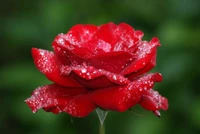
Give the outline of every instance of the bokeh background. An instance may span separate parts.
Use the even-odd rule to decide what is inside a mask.
[[[83,0],[41,0],[30,1],[26,0],[3,0],[0,5],[0,42],[1,46],[0,59],[1,61],[0,72],[0,134],[92,134],[98,134],[98,119],[95,111],[86,118],[74,118],[64,113],[56,115],[40,110],[34,115],[24,101],[36,87],[50,83],[34,66],[30,52],[32,47],[42,48],[52,50],[51,43],[58,33],[65,33],[74,25],[78,23],[89,23],[99,25],[111,21],[116,23],[125,22],[131,25],[136,29],[142,30],[145,34],[144,39],[149,40],[156,35],[161,41],[162,46],[158,48],[157,65],[153,71],[157,71],[163,73],[164,79],[162,83],[157,83],[155,89],[168,98],[170,106],[168,111],[165,112],[161,111],[162,117],[158,118],[150,112],[144,110],[139,106],[134,107],[133,110],[136,114],[129,112],[120,113],[114,112],[109,112],[106,122],[106,133],[109,134],[187,134],[200,134],[200,88],[199,90],[200,77],[200,0]],[[142,116],[136,115],[141,114]]]

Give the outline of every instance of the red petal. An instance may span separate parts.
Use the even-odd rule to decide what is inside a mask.
[[[88,94],[85,88],[66,88],[58,86],[59,85],[51,84],[53,85],[48,85],[40,87],[37,88],[33,93],[31,97],[25,100],[25,101],[29,106],[32,110],[34,112],[35,112],[41,108],[44,108],[45,111],[57,113],[64,112],[66,112],[73,116],[81,117],[85,116],[91,112],[95,109],[95,107],[90,101],[88,97]],[[85,109],[82,108],[85,107]]]
[[[115,73],[120,73],[126,66],[126,65],[130,63],[130,61],[134,59],[132,55],[130,53],[121,51],[121,52],[119,51],[117,52],[109,52],[98,55],[95,56],[87,60],[90,65],[93,66],[98,69],[103,69],[107,71],[109,71]]]
[[[129,83],[130,83],[130,81],[124,77],[120,75],[116,74],[100,69],[95,69],[94,67],[90,66],[79,66],[79,65],[75,67],[65,66],[62,67],[61,70],[62,75],[67,75],[75,79],[82,85],[87,88],[92,89],[107,87],[113,86],[116,85],[125,85]]]
[[[119,35],[117,36],[118,38],[113,48],[113,51],[127,51],[131,48],[134,49],[138,46],[136,46],[137,42],[138,44],[139,38],[135,36],[135,32],[133,28],[129,25],[124,23],[120,23],[118,26],[118,30],[113,34]]]
[[[83,47],[82,45],[83,43],[88,41],[91,40],[91,39],[94,35],[98,29],[98,27],[96,26],[87,24],[87,25],[78,24],[78,25],[73,26],[66,35],[67,37],[67,41],[71,42],[70,43],[70,44],[80,46],[78,47]],[[87,46],[83,46],[86,47],[87,49]]]
[[[75,64],[81,64],[85,61],[84,58],[86,59],[93,55],[93,51],[92,53],[89,49],[82,47],[75,46],[71,44],[67,41],[67,39],[66,35],[62,34],[59,34],[54,40],[54,41],[52,45],[55,52],[57,56],[62,63],[62,64],[66,65]]]
[[[34,61],[34,62],[36,66],[40,71],[41,72],[46,75],[47,78],[52,81],[62,86],[75,87],[81,87],[81,85],[73,79],[67,76],[62,76],[60,75],[60,71],[59,67],[61,64],[58,60],[54,53],[49,51],[35,48],[32,48],[32,54]]]
[[[141,69],[145,67],[152,59],[153,56],[154,58],[156,51],[156,47],[160,45],[159,42],[160,41],[156,38],[153,38],[149,43],[145,41],[141,41],[138,45],[138,51],[136,52],[137,56],[137,59],[130,64],[128,67],[123,70],[121,74],[124,75],[129,74],[135,72],[136,72]]]
[[[132,107],[139,102],[141,98],[144,91],[147,90],[151,89],[153,87],[154,81],[159,81],[161,76],[157,73],[155,74],[149,74],[138,79],[137,79],[125,86],[118,86],[107,88],[96,90],[91,93],[91,99],[93,103],[102,108],[107,110],[111,110],[123,112]]]
[[[72,62],[72,61],[76,61],[77,63],[81,62],[79,61],[84,59],[81,58],[85,58],[85,59],[92,56],[93,54],[93,49],[90,49],[97,44],[92,44],[93,46],[89,45],[89,47],[87,42],[90,41],[93,36],[96,32],[98,28],[97,26],[91,25],[77,25],[73,27],[72,27],[67,34],[59,34],[54,40],[53,44],[54,50],[58,56],[61,61],[66,64]]]
[[[151,90],[145,91],[140,102],[140,104],[144,109],[152,111],[161,110],[159,109],[167,110],[168,108],[168,100],[164,97],[161,96],[158,92],[153,90],[152,88]]]
[[[136,72],[126,75],[126,77],[130,80],[134,79],[138,76],[143,74],[151,70],[151,68],[152,70],[154,66],[155,68],[156,62],[156,51],[155,51],[150,62],[143,68],[139,70]]]
[[[110,110],[122,112],[125,111],[133,106],[138,103],[140,99],[142,94],[139,92],[139,88],[133,88],[129,90],[129,88],[127,88],[131,85],[127,86],[123,86],[107,88],[93,91],[91,94],[91,101],[97,105],[99,107],[106,110]]]
[[[102,54],[100,53],[110,52],[111,50],[111,46],[112,48],[111,44],[108,43],[101,39],[95,38],[93,38],[93,39],[87,42],[84,42],[86,43],[82,45],[85,46],[88,48],[88,49],[96,54]]]
[[[117,25],[111,22],[109,22],[109,23],[101,25],[98,30],[94,36],[94,38],[102,39],[103,40],[108,43],[112,45],[112,43],[113,45],[115,41],[116,43],[116,35],[114,34],[116,29],[117,29]]]
[[[75,96],[68,104],[68,106],[67,106],[62,110],[73,116],[79,117],[83,117],[86,116],[96,108],[96,106],[91,102],[89,98],[89,94],[80,94],[82,95]]]
[[[138,30],[136,31],[135,32],[135,37],[139,39],[137,40],[141,40],[144,35],[144,33],[142,31]]]

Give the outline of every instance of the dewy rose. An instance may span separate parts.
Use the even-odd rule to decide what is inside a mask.
[[[143,31],[135,30],[127,24],[123,23],[117,25],[113,23],[108,23],[100,26],[78,24],[71,28],[67,34],[59,34],[53,41],[52,45],[54,52],[42,49],[32,48],[32,54],[36,68],[54,83],[52,84],[38,87],[33,93],[31,97],[25,100],[25,101],[34,113],[41,108],[48,112],[52,112],[56,114],[62,112],[66,112],[72,116],[81,117],[87,116],[87,115],[98,107],[102,109],[107,110],[123,112],[131,108],[137,104],[139,104],[145,109],[154,112],[155,115],[160,116],[159,109],[168,110],[168,100],[160,95],[158,92],[153,90],[154,82],[159,82],[163,79],[160,73],[155,73],[145,74],[155,66],[156,62],[156,52],[157,46],[160,46],[158,39],[154,37],[150,42],[142,41]]]

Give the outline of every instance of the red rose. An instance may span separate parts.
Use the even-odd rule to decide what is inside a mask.
[[[153,112],[157,115],[159,115],[159,109],[168,110],[168,100],[160,95],[158,92],[153,90],[154,82],[159,82],[163,79],[160,73],[145,74],[155,66],[156,62],[156,50],[157,46],[160,46],[158,39],[154,37],[150,42],[142,41],[143,34],[142,31],[135,30],[127,24],[123,23],[116,25],[113,22],[99,26],[78,24],[71,28],[67,34],[59,34],[55,39],[52,44],[54,52],[36,48],[32,48],[32,54],[36,67],[50,80],[55,83],[54,84],[38,87],[32,94],[32,96],[25,101],[34,112],[41,108],[48,112],[58,113],[65,112],[73,116],[82,117],[86,116],[91,112],[98,107],[106,110],[110,110],[122,112],[127,110],[139,103],[144,108]]]

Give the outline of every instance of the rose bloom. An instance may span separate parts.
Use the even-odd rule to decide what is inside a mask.
[[[139,30],[134,30],[130,25],[123,23],[117,25],[113,23],[108,23],[98,26],[88,24],[84,25],[80,24],[74,26],[65,34],[59,34],[53,41],[52,45],[54,52],[42,49],[32,48],[32,55],[37,69],[47,77],[53,84],[38,87],[32,94],[30,98],[26,99],[25,101],[34,113],[41,108],[48,112],[52,112],[56,114],[62,112],[66,112],[72,116],[81,117],[87,116],[87,115],[98,107],[104,110],[107,110],[123,112],[131,108],[137,104],[139,104],[145,109],[154,112],[155,115],[160,116],[159,109],[168,110],[168,100],[160,95],[158,92],[153,90],[154,82],[159,82],[163,79],[160,73],[151,73],[147,74],[156,64],[156,52],[157,46],[160,46],[159,40],[155,37],[150,41],[142,41],[143,32]]]

